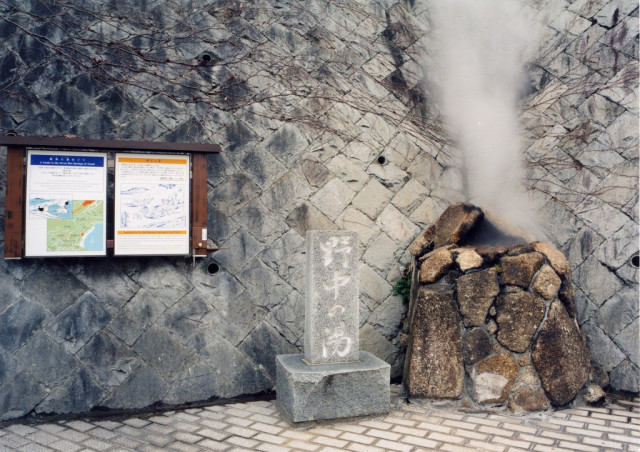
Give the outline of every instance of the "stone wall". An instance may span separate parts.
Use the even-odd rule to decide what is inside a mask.
[[[302,345],[304,236],[307,229],[356,229],[361,239],[360,346],[392,364],[392,376],[401,376],[404,357],[398,330],[407,307],[391,288],[410,261],[407,247],[419,232],[433,222],[450,203],[462,201],[463,176],[438,120],[437,108],[424,87],[420,56],[428,44],[428,4],[411,1],[193,1],[189,7],[150,0],[143,3],[113,0],[101,10],[90,3],[78,1],[0,1],[0,133],[53,136],[69,134],[92,138],[212,142],[222,144],[223,153],[209,157],[209,245],[225,248],[195,266],[182,258],[28,259],[0,263],[0,421],[35,413],[85,412],[94,408],[131,409],[260,393],[274,388],[275,354],[299,352]],[[637,304],[637,271],[628,262],[637,249],[637,7],[631,2],[577,1],[563,4],[564,13],[551,24],[540,60],[531,66],[532,91],[526,99],[527,157],[540,163],[529,168],[538,208],[550,230],[549,239],[569,256],[574,271],[579,317],[593,356],[609,373],[614,389],[638,391]],[[209,262],[219,263],[221,270],[213,276],[206,272]],[[4,182],[0,188],[0,216],[4,220]]]
[[[572,269],[578,320],[587,339],[593,362],[608,373],[612,389],[640,392],[639,348],[640,326],[638,299],[638,4],[633,1],[581,1],[564,2],[566,9],[554,17],[543,40],[546,44],[541,52],[534,71],[538,91],[528,98],[523,120],[529,133],[529,144],[526,154],[529,161],[528,172],[536,207],[548,229],[548,237],[569,259]]]

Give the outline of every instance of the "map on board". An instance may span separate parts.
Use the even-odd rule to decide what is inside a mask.
[[[74,200],[71,204],[71,215],[67,217],[50,217],[47,221],[47,251],[57,252],[72,251],[102,251],[104,246],[103,234],[104,228],[104,202],[92,200]]]
[[[161,184],[122,184],[120,194],[120,227],[125,228],[151,229],[166,228],[183,228],[187,225],[185,215],[187,211],[184,191],[185,184],[163,183]]]
[[[48,199],[40,197],[36,197],[29,200],[29,204],[28,208],[29,214],[32,218],[59,219],[70,219],[72,216],[72,201],[69,196],[56,199]]]
[[[28,150],[27,155],[25,219],[25,257],[81,256],[106,256],[107,170],[107,153],[99,152],[83,152],[40,150]]]

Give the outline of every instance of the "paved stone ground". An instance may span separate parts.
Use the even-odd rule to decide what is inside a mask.
[[[484,413],[469,413],[420,401],[406,404],[399,394],[399,387],[392,385],[392,411],[386,416],[342,422],[328,422],[294,428],[282,420],[273,401],[260,401],[222,405],[113,419],[71,420],[48,423],[14,424],[0,428],[0,451],[73,451],[82,450],[105,451],[200,451],[213,450],[236,451],[371,451],[474,451],[478,450],[501,451],[607,451],[611,450],[640,451],[640,398],[627,399],[615,398],[602,408],[589,407],[520,416]]]

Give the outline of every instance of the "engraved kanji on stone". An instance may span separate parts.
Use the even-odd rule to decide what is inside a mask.
[[[305,333],[304,338],[305,360],[312,364],[347,362],[357,361],[359,357],[359,290],[357,234],[352,231],[307,231],[307,289],[305,311]]]
[[[323,287],[327,290],[334,292],[334,300],[338,300],[339,292],[340,287],[346,286],[351,280],[351,275],[346,274],[342,274],[337,271],[333,271],[333,276],[329,284],[323,281]]]
[[[352,248],[350,245],[350,237],[344,237],[332,236],[325,242],[320,244],[320,248],[322,249],[324,256],[324,266],[326,267],[333,263],[335,254],[343,254],[342,267],[346,268],[348,264],[348,256],[351,252]]]
[[[340,321],[333,329],[329,328],[325,328],[325,337],[323,343],[322,352],[323,358],[329,358],[334,356],[343,357],[349,353],[351,349],[352,341],[350,337],[346,336],[344,332],[345,328],[344,322]],[[345,313],[345,307],[339,304],[335,304],[328,310],[327,317],[334,319]]]
[[[327,328],[325,331],[326,336],[323,342],[322,352],[323,358],[330,358],[335,356],[342,357],[340,358],[347,356],[351,350],[352,341],[351,338],[345,335],[345,326],[344,322],[340,322],[333,330]]]

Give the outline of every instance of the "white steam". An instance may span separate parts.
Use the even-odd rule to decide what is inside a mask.
[[[537,45],[539,33],[530,10],[525,8],[525,3],[517,0],[432,0],[430,4],[432,37],[427,64],[427,75],[437,91],[444,116],[458,148],[462,152],[464,169],[466,176],[466,195],[469,201],[492,212],[535,235],[541,235],[532,219],[534,214],[522,181],[524,176],[521,132],[518,122],[518,99],[526,80],[524,67],[533,46]]]

